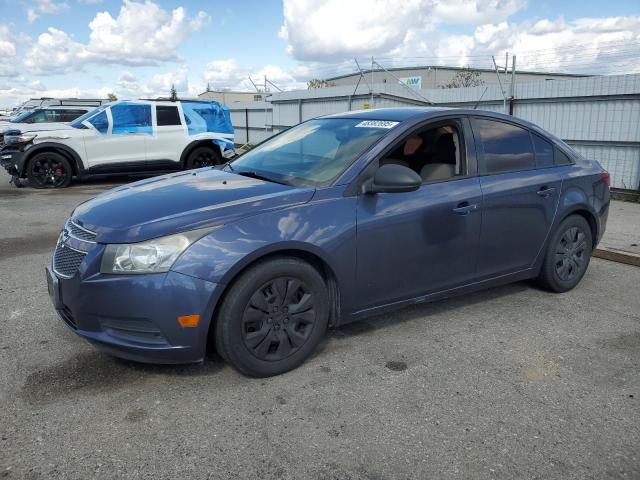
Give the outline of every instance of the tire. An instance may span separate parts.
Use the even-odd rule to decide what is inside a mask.
[[[329,314],[329,296],[325,282],[316,269],[304,261],[290,257],[280,257],[258,263],[240,276],[231,286],[220,307],[215,325],[215,344],[217,352],[228,363],[243,374],[254,377],[265,377],[277,375],[298,367],[313,353],[327,330]]]
[[[44,152],[34,155],[28,162],[26,171],[26,175],[30,186],[37,188],[64,188],[69,186],[73,175],[73,171],[70,162],[61,154],[54,152]]]
[[[216,149],[204,146],[200,146],[193,149],[189,154],[185,162],[185,169],[203,168],[204,167],[218,165],[222,163],[222,158],[220,154]]]
[[[549,242],[541,271],[537,280],[541,286],[551,291],[560,293],[571,290],[580,282],[587,270],[591,256],[593,242],[591,228],[587,221],[580,215],[572,215],[562,221],[553,234]]]

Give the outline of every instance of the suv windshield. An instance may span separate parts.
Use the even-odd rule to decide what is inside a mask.
[[[235,173],[252,175],[272,179],[277,182],[298,185],[320,186],[329,183],[342,173],[363,151],[372,145],[388,132],[397,122],[374,121],[370,120],[330,118],[311,120],[294,127],[282,133],[251,150],[232,162],[230,169]]]
[[[97,114],[101,112],[108,107],[105,105],[89,111],[83,115],[77,118],[69,124],[74,128],[83,129],[88,128],[82,123],[87,120],[88,120]]]

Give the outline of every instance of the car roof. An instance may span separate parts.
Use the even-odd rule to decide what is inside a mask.
[[[401,107],[397,108],[384,108],[363,110],[351,111],[323,116],[318,118],[348,118],[372,120],[381,120],[402,122],[408,120],[424,120],[450,114],[450,115],[481,116],[511,122],[533,130],[543,131],[540,127],[523,119],[513,116],[492,111],[471,109],[440,107]]]
[[[28,111],[32,112],[44,110],[79,110],[79,109],[88,111],[97,107],[84,105],[68,106],[52,105],[50,106],[41,106],[28,110]]]

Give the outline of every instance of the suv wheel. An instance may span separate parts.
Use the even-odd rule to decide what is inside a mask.
[[[550,239],[542,269],[537,281],[544,287],[555,292],[565,292],[574,288],[580,281],[586,272],[592,252],[592,233],[588,223],[581,215],[572,215],[561,222]]]
[[[191,151],[188,156],[185,163],[185,169],[191,169],[218,165],[222,163],[222,158],[216,150],[210,147],[200,146]]]
[[[29,160],[26,174],[30,185],[36,188],[62,188],[66,187],[70,184],[73,173],[70,162],[63,156],[54,152],[43,152],[36,155]]]
[[[326,332],[329,314],[329,298],[325,282],[316,269],[309,264],[296,258],[282,257],[258,263],[245,272],[231,287],[221,305],[215,327],[215,343],[217,352],[230,364],[242,373],[250,376],[263,377],[281,374],[302,364],[314,351]]]

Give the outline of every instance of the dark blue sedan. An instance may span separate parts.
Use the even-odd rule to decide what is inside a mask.
[[[564,292],[576,286],[586,272],[592,251],[604,233],[609,203],[609,175],[596,161],[586,160],[561,141],[536,126],[510,116],[474,110],[407,108],[351,112],[309,120],[272,138],[224,166],[162,176],[113,189],[77,207],[61,232],[47,276],[49,291],[58,314],[77,334],[116,356],[147,362],[174,363],[202,361],[209,346],[243,374],[269,377],[295,368],[311,355],[329,326],[339,326],[367,315],[515,281],[533,278],[552,292]]]

